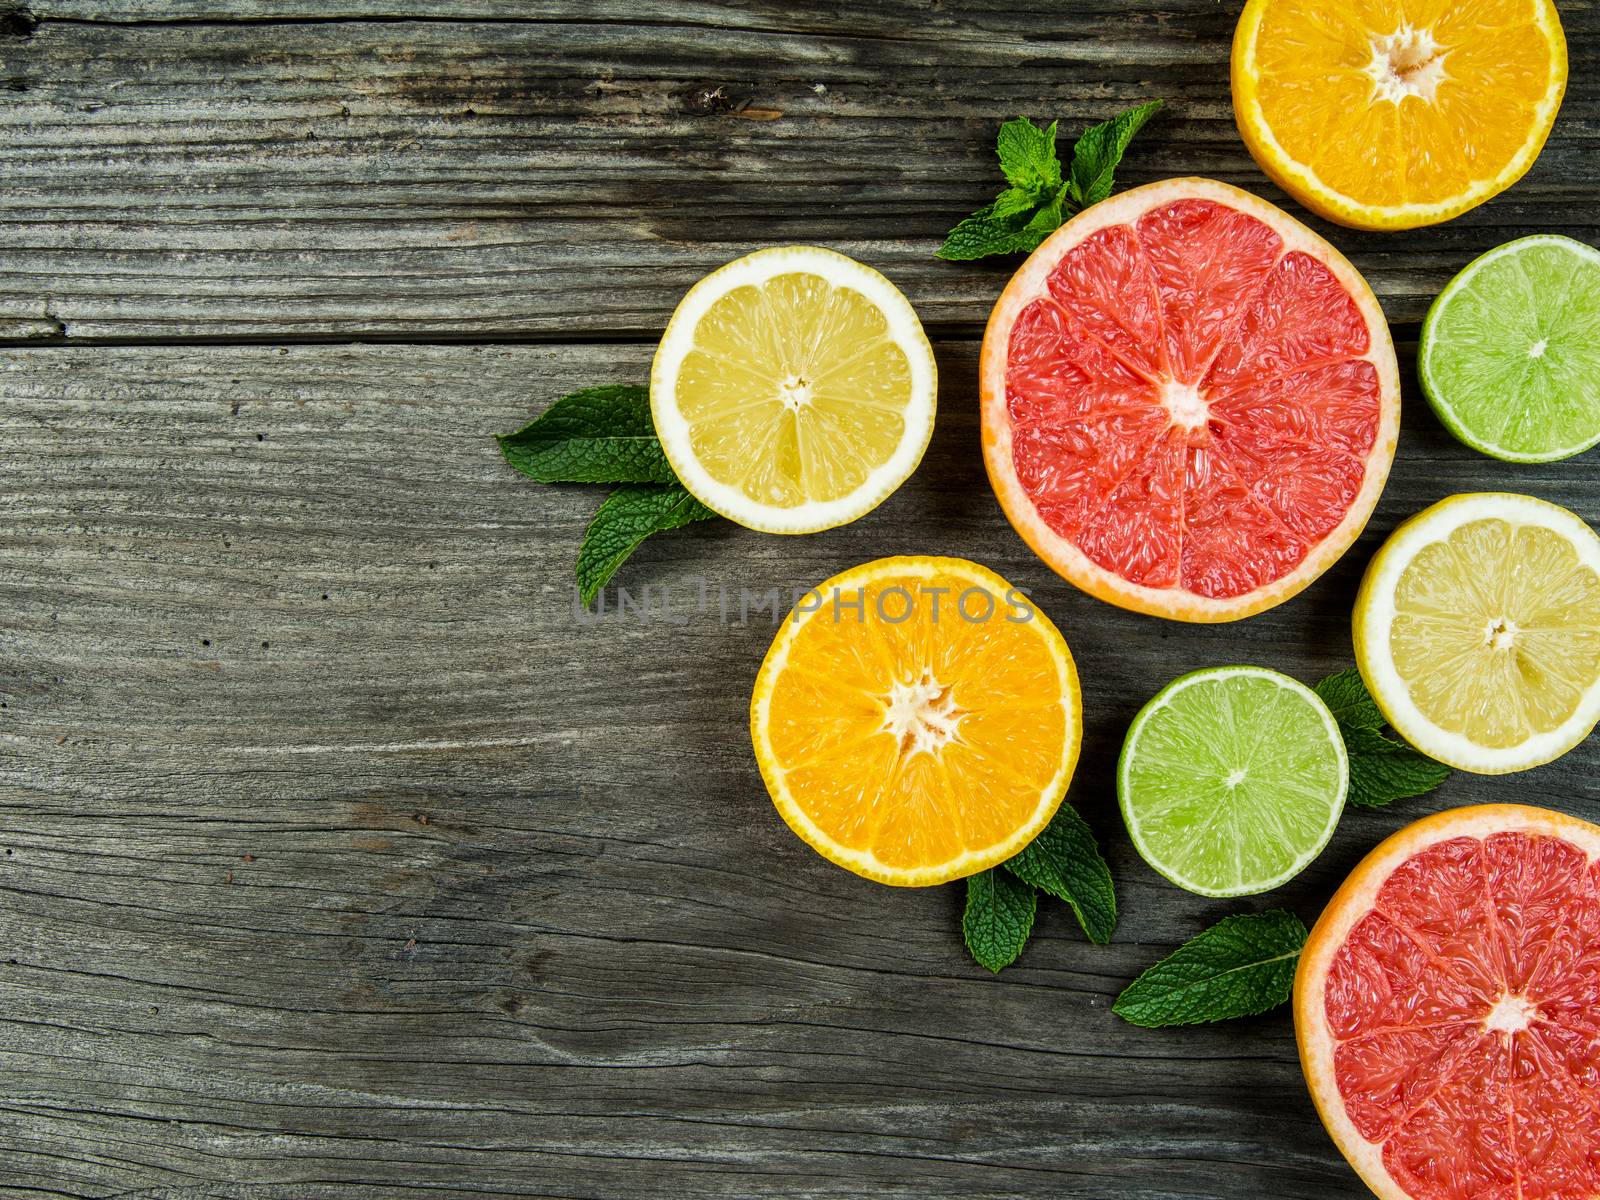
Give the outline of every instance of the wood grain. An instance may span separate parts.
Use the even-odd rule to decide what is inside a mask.
[[[1171,102],[1131,152],[1122,182],[1209,173],[1282,200],[1240,148],[1227,101],[1226,56],[1236,7],[1211,0],[875,0],[184,0],[0,0],[0,1072],[0,1197],[285,1200],[489,1197],[821,1197],[1339,1200],[1363,1195],[1306,1100],[1286,1014],[1194,1030],[1138,1031],[1109,1015],[1110,1000],[1144,966],[1226,912],[1283,903],[1310,920],[1351,865],[1385,832],[1444,805],[1510,797],[1600,819],[1596,744],[1509,781],[1456,776],[1434,797],[1347,817],[1330,850],[1293,885],[1255,904],[1214,904],[1172,889],[1133,855],[1115,810],[1111,768],[1126,722],[1149,695],[1182,670],[1235,660],[1267,663],[1309,680],[1350,663],[1348,612],[1362,565],[1398,519],[1455,490],[1530,490],[1600,520],[1600,488],[1588,457],[1540,468],[1487,463],[1446,437],[1412,391],[1396,471],[1368,534],[1323,581],[1284,607],[1234,627],[1180,628],[1097,605],[1048,573],[1012,533],[987,490],[977,446],[974,341],[1012,263],[948,265],[931,258],[944,230],[993,193],[996,124],[1019,111],[1076,129],[1151,95]],[[746,744],[745,707],[773,619],[737,620],[739,593],[803,588],[864,559],[915,551],[968,555],[1031,590],[1072,642],[1091,713],[1073,797],[1107,847],[1124,915],[1112,946],[1089,946],[1062,906],[1048,902],[1026,956],[998,978],[972,965],[958,941],[961,889],[885,890],[830,866],[793,838],[771,810]],[[505,468],[491,440],[578,385],[643,380],[652,340],[683,290],[709,268],[761,244],[826,242],[882,268],[905,288],[940,341],[940,424],[918,475],[867,519],[815,537],[778,540],[710,521],[646,543],[617,579],[656,614],[579,621],[571,561],[601,489],[538,487]],[[1594,7],[1565,3],[1573,82],[1549,148],[1507,195],[1442,228],[1395,238],[1321,228],[1367,273],[1394,321],[1412,323],[1455,269],[1506,237],[1546,229],[1600,241],[1589,166],[1600,96]],[[731,597],[734,620],[697,606],[700,586]]]
[[[539,487],[504,467],[490,438],[579,384],[640,379],[646,346],[40,348],[0,351],[0,883],[1,1194],[309,1200],[396,1197],[1074,1197],[1131,1200],[1248,1196],[1324,1200],[1365,1194],[1325,1136],[1303,1091],[1287,1014],[1191,1030],[1139,1031],[1110,1016],[1109,1003],[1136,971],[1226,912],[1283,903],[1309,919],[1357,858],[1388,830],[1444,805],[1510,797],[1600,819],[1597,744],[1513,780],[1455,776],[1435,797],[1348,816],[1329,851],[1293,885],[1254,904],[1211,903],[1171,888],[1134,858],[1116,815],[1110,769],[1128,718],[1181,670],[1242,659],[1312,678],[1349,664],[1348,611],[1362,565],[1399,518],[1450,492],[1493,485],[1530,490],[1600,519],[1600,484],[1586,458],[1546,467],[1493,466],[1450,440],[1411,393],[1396,472],[1369,531],[1341,565],[1296,601],[1234,627],[1187,628],[1110,610],[1055,579],[1012,534],[984,482],[977,445],[974,344],[942,342],[940,422],[924,466],[894,498],[861,522],[814,537],[778,540],[710,521],[646,543],[616,581],[634,591],[674,584],[668,620],[575,622],[569,568],[597,489]],[[804,587],[866,558],[907,550],[967,554],[1028,588],[1067,634],[1086,684],[1087,750],[1071,794],[1106,844],[1125,914],[1113,946],[1091,947],[1053,902],[1020,965],[992,978],[967,959],[958,938],[960,888],[881,889],[823,862],[786,830],[767,801],[743,733],[749,687],[773,626],[694,612],[694,576],[729,590]]]
[[[1121,178],[1130,184],[1186,172],[1213,175],[1283,200],[1245,154],[1231,120],[1226,63],[1235,10],[1214,0],[946,5],[929,0],[860,4],[590,2],[359,3],[40,0],[0,28],[0,339],[364,337],[556,340],[654,337],[684,290],[707,270],[759,245],[800,241],[827,243],[886,270],[940,334],[974,335],[1013,263],[951,266],[931,257],[947,228],[995,192],[994,130],[1010,114],[1059,119],[1069,135],[1135,101],[1165,96],[1171,108],[1139,138]],[[1475,255],[1514,235],[1553,229],[1600,241],[1589,175],[1600,89],[1593,7],[1570,5],[1570,92],[1550,145],[1528,176],[1505,196],[1425,236],[1364,235],[1317,224],[1367,273],[1394,321],[1415,322],[1444,281]]]

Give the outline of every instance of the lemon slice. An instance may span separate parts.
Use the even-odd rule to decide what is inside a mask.
[[[1582,519],[1565,509],[1533,497],[1506,493],[1476,493],[1449,497],[1402,524],[1373,558],[1361,586],[1354,613],[1354,643],[1360,672],[1385,717],[1403,737],[1434,758],[1461,769],[1490,774],[1521,770],[1552,760],[1582,742],[1600,717],[1600,539]]]
[[[913,472],[927,447],[935,414],[936,372],[932,349],[908,300],[882,274],[837,252],[808,245],[760,250],[714,271],[691,289],[675,310],[655,356],[651,379],[652,411],[657,434],[676,475],[694,496],[716,512],[750,528],[777,533],[811,533],[856,520],[887,498]]]

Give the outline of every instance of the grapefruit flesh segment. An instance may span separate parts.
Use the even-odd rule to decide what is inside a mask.
[[[1203,379],[1224,339],[1229,336],[1283,253],[1283,239],[1262,221],[1210,200],[1187,200],[1154,209],[1137,220],[1136,238],[1148,257],[1159,299],[1168,374],[1181,383],[1196,384]]]
[[[1600,1191],[1600,832],[1588,826],[1583,842],[1529,828],[1441,838],[1397,864],[1325,963],[1320,999],[1338,1102],[1355,1133],[1380,1152],[1384,1179],[1362,1171],[1380,1195],[1425,1200],[1592,1200]],[[1333,1100],[1317,1091],[1314,1063],[1306,1063],[1320,1106]]]
[[[1010,460],[989,463],[1003,503],[1025,537],[1068,578],[1126,606],[1163,612],[1163,602],[1122,594],[1146,589],[1171,593],[1190,619],[1226,619],[1277,601],[1255,597],[1282,584],[1280,600],[1304,584],[1291,578],[1352,511],[1377,498],[1367,476],[1376,461],[1379,487],[1393,449],[1392,349],[1373,347],[1374,304],[1364,309],[1354,292],[1366,289],[1297,245],[1316,237],[1300,228],[1279,230],[1266,204],[1210,181],[1174,181],[1164,187],[1178,198],[1144,207],[1128,202],[1129,216],[1070,240],[1070,223],[1034,255],[1056,254],[1030,295],[1014,302],[1004,345],[1003,405],[986,396],[986,419],[1003,407]],[[1005,320],[1008,299],[1003,297],[989,328],[992,340]],[[1024,525],[1035,515],[1047,532],[1037,540]],[[1019,522],[1012,500],[1032,508]],[[1057,554],[1038,542],[1066,543]],[[1146,188],[1107,202],[1117,206]]]

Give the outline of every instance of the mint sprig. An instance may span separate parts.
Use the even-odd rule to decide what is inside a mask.
[[[1109,197],[1114,185],[1114,172],[1135,135],[1163,105],[1162,100],[1154,100],[1127,110],[1110,120],[1087,129],[1075,143],[1073,161],[1067,185],[1068,195],[1077,209],[1087,208]]]
[[[1384,807],[1398,799],[1418,796],[1434,790],[1450,776],[1452,770],[1397,739],[1384,735],[1385,719],[1370,695],[1357,669],[1352,668],[1324,678],[1313,688],[1331,710],[1345,742],[1349,764],[1348,803],[1362,807]]]
[[[1090,827],[1070,805],[1063,804],[1045,830],[1030,844],[1003,865],[1003,869],[1044,892],[1067,903],[1090,940],[1100,945],[1110,941],[1116,922],[1116,904],[1112,878]]]
[[[620,566],[648,536],[718,515],[695,499],[676,478],[654,431],[647,386],[609,385],[582,389],[558,400],[541,415],[512,434],[495,435],[504,458],[514,469],[541,483],[622,483],[604,500],[588,527],[576,560],[575,572],[582,603],[589,607]]]
[[[1281,909],[1262,913],[1230,916],[1185,943],[1172,954],[1147,969],[1123,991],[1113,1006],[1113,1012],[1133,1024],[1148,1027],[1198,1024],[1259,1014],[1280,1006],[1290,999],[1298,957],[1309,933],[1298,917]]]
[[[1085,131],[1075,143],[1070,171],[1064,174],[1056,149],[1058,122],[1041,129],[1024,116],[1002,124],[995,147],[1008,186],[987,206],[955,225],[936,254],[946,260],[970,260],[992,255],[1032,251],[1068,217],[1108,197],[1114,184],[1114,172],[1133,137],[1164,103],[1158,99],[1137,106]]]
[[[1117,921],[1113,880],[1090,827],[1070,805],[1063,803],[1050,823],[1028,846],[1003,864],[968,878],[963,932],[968,951],[979,964],[996,973],[1019,957],[1031,932],[1039,890],[1066,902],[1091,941],[1101,944],[1109,941]]]

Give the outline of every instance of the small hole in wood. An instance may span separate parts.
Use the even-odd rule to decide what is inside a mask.
[[[31,38],[39,23],[39,19],[25,7],[20,6],[8,7],[0,11],[0,36],[24,39]]]

